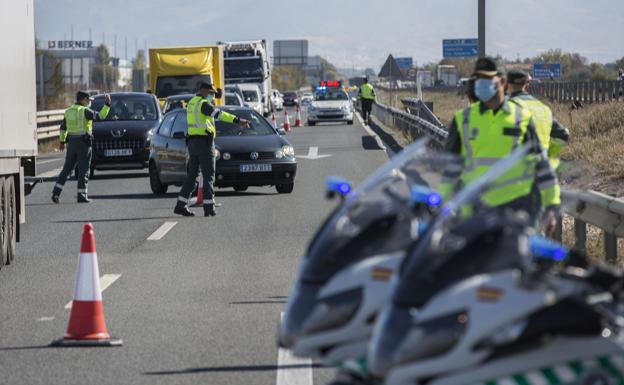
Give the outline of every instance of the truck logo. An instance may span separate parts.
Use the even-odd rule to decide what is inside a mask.
[[[257,160],[259,156],[260,155],[256,152],[252,152],[250,155],[250,158],[253,160]]]
[[[126,130],[116,129],[117,130],[113,129],[115,130],[111,130],[111,135],[116,138],[120,138],[121,137],[125,134]]]
[[[179,63],[180,62],[183,64],[187,64],[189,60],[188,58],[184,57],[183,57],[179,59]]]

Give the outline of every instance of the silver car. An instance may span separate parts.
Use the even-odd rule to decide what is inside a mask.
[[[348,95],[344,90],[337,88],[330,88],[317,90],[313,101],[308,105],[308,125],[313,126],[319,122],[345,122],[350,125],[353,124],[354,114],[354,108],[351,100]]]

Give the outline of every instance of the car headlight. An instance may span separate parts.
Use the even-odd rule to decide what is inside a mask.
[[[284,145],[281,150],[285,156],[291,157],[295,156],[295,154],[293,146],[289,145]]]
[[[221,157],[222,157],[223,160],[230,160],[231,158],[231,154],[228,152],[224,152]]]
[[[215,148],[214,151],[214,156],[216,160],[219,160],[221,158],[221,154],[219,150]]]
[[[341,108],[343,111],[347,111],[349,110],[349,106],[348,105],[345,105],[341,106]]]
[[[349,322],[356,313],[361,303],[363,296],[362,287],[349,290],[320,299],[308,319],[306,320],[302,329],[303,334],[313,333],[339,327]]]

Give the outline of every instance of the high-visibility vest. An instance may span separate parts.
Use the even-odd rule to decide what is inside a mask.
[[[375,98],[373,86],[369,83],[365,83],[361,85],[360,90],[360,97],[363,99],[369,99],[374,100]]]
[[[524,142],[531,117],[530,112],[514,103],[508,103],[496,113],[490,109],[485,110],[482,115],[480,103],[477,102],[463,110],[457,112],[455,117],[458,134],[462,144],[461,153],[464,163],[459,178],[462,184],[466,185],[479,178],[484,174],[499,160],[506,157],[518,146]],[[524,162],[520,162],[499,178],[496,182],[481,198],[484,203],[493,207],[502,205],[531,194],[532,188],[535,182],[540,191],[544,207],[560,204],[560,188],[555,178],[541,181],[539,177],[552,175],[547,161],[541,162],[536,154],[528,154]],[[443,181],[440,186],[442,195],[449,195],[450,187]]]
[[[214,138],[216,135],[216,131],[214,123],[214,117],[206,115],[201,112],[201,107],[203,103],[208,103],[208,100],[199,95],[197,95],[190,100],[187,105],[187,121],[188,127],[187,132],[188,136],[206,136],[210,133]],[[219,111],[215,109],[215,113]]]
[[[512,101],[529,110],[530,111],[536,127],[536,131],[542,147],[548,151],[549,162],[552,168],[555,170],[559,167],[560,162],[559,155],[565,144],[555,140],[551,140],[551,133],[553,121],[553,117],[551,109],[539,100],[529,95],[520,95],[509,99]]]
[[[88,108],[80,104],[74,104],[64,112],[64,116],[66,125],[66,130],[61,132],[60,141],[65,143],[67,136],[77,136],[92,133],[92,120],[87,119],[85,115],[86,109]],[[109,105],[104,105],[98,114],[103,120],[107,116],[110,110]]]

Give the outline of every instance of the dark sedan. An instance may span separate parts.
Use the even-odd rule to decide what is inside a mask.
[[[112,93],[111,109],[105,120],[99,121],[94,121],[93,126],[94,139],[91,166],[91,174],[97,169],[119,169],[144,168],[148,167],[151,131],[159,126],[162,119],[162,115],[156,96],[146,93]],[[104,102],[103,96],[99,95],[94,98],[92,108],[97,111],[101,109]]]
[[[215,142],[217,153],[215,187],[232,187],[237,191],[244,191],[250,186],[275,186],[278,193],[292,193],[294,186],[294,180],[297,168],[293,146],[273,128],[265,118],[248,108],[225,106],[223,110],[250,121],[252,128],[243,128],[236,124],[216,122],[217,136]],[[166,114],[160,126],[153,134],[151,145],[149,168],[151,189],[154,193],[161,194],[166,192],[169,185],[181,185],[186,177],[187,153],[185,138],[187,130],[186,109],[177,109]]]
[[[284,102],[283,103],[284,106],[295,106],[299,104],[299,99],[297,93],[292,91],[288,91],[283,94],[283,98]]]

